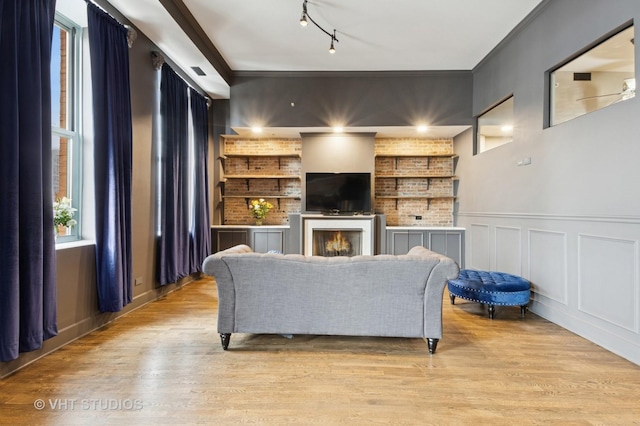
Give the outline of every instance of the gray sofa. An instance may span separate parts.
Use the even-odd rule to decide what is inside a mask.
[[[405,255],[388,255],[341,257],[304,256],[292,254],[254,253],[247,245],[239,245],[209,256],[203,261],[203,272],[216,279],[219,302],[218,326],[223,348],[227,350],[232,333],[376,336],[427,338],[429,353],[435,353],[438,341],[442,336],[442,314],[443,292],[448,279],[456,279],[459,271],[458,265],[451,259],[422,247],[414,247]]]

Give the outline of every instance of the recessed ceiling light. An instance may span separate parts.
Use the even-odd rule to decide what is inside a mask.
[[[252,127],[252,132],[255,133],[262,133],[263,129],[261,128],[263,127],[256,126]]]
[[[428,126],[424,125],[418,125],[416,128],[417,131],[421,133],[427,132],[428,130]]]
[[[344,132],[344,128],[341,126],[334,126],[333,128],[333,132],[336,133],[342,133]]]

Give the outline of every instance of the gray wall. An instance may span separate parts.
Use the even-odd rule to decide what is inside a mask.
[[[614,3],[596,0],[560,0],[548,2],[535,18],[496,49],[473,71],[473,115],[478,114],[497,101],[514,93],[514,142],[473,157],[473,136],[470,130],[453,140],[456,153],[460,156],[456,172],[459,177],[457,225],[467,228],[466,267],[482,269],[496,269],[523,275],[532,281],[534,291],[532,311],[640,364],[640,202],[637,185],[640,180],[640,130],[636,124],[640,114],[640,98],[618,103],[551,128],[544,128],[545,72],[625,22],[640,19],[640,3],[636,0],[619,0]],[[529,157],[533,160],[530,166],[517,166],[516,162]],[[636,42],[636,76],[640,58]]]
[[[470,108],[471,104],[472,80],[470,71],[425,71],[421,72],[343,72],[321,73],[304,72],[292,73],[259,73],[237,72],[231,90],[231,126],[248,127],[259,125],[266,127],[315,127],[340,125],[347,126],[414,126],[418,121],[427,123],[432,126],[443,125],[471,125]]]
[[[374,177],[375,167],[375,159],[374,140],[375,134],[371,133],[345,134],[322,134],[305,133],[301,134],[302,154],[301,172],[302,176],[302,205],[304,210],[306,195],[306,172],[320,172],[329,173],[348,172],[371,173],[371,206],[373,207],[373,196],[375,192],[375,181]]]

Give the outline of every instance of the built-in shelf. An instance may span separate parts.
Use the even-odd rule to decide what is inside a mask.
[[[402,179],[425,179],[426,183],[425,191],[429,190],[431,179],[445,179],[458,180],[454,174],[446,175],[427,173],[400,174],[395,173],[375,174],[376,179],[395,179],[395,190],[399,189],[398,181]],[[443,154],[421,154],[399,153],[397,154],[377,154],[375,158],[392,158],[395,160],[394,169],[398,171],[398,160],[401,158],[427,158],[427,172],[430,166],[429,158],[449,158],[454,159],[458,155],[453,153]],[[428,210],[430,206],[431,200],[441,199],[448,200],[455,200],[456,197],[452,195],[429,195],[425,193],[424,194],[408,195],[376,195],[375,199],[390,199],[395,200],[396,211],[398,207],[398,200],[407,199],[422,199],[426,200]],[[451,172],[455,171],[453,162],[451,168]]]
[[[269,175],[247,174],[242,175],[226,175],[223,180],[234,179],[295,179],[299,180],[302,178],[298,175]]]
[[[245,159],[247,173],[236,174],[239,170],[234,170],[236,173],[224,175],[220,181],[224,188],[224,183],[233,180],[244,180],[246,183],[246,191],[236,191],[232,194],[221,195],[221,200],[244,199],[248,206],[252,199],[273,199],[277,201],[278,209],[280,209],[280,200],[286,199],[293,200],[301,200],[301,195],[280,195],[281,187],[281,181],[286,180],[295,180],[300,181],[302,177],[298,174],[281,174],[288,170],[282,170],[283,164],[282,159],[287,158],[301,159],[301,154],[297,152],[291,152],[287,153],[257,153],[253,154],[229,153],[225,153],[219,157],[220,161],[225,165],[225,161],[229,159]],[[252,190],[250,180],[277,180],[277,194],[254,193],[257,188]],[[274,164],[259,174],[249,172],[254,172],[257,167],[252,170],[252,161],[260,158],[277,158],[278,162],[277,171]]]
[[[247,154],[232,154],[224,154],[219,157],[223,163],[226,159],[233,158],[245,158],[247,170],[249,170],[251,166],[251,158],[267,158],[271,157],[274,158],[278,158],[278,168],[280,169],[282,166],[281,158],[301,158],[301,153],[285,153],[279,154],[269,153]]]
[[[429,157],[454,158],[458,156],[458,155],[454,153],[438,154],[418,154],[402,153],[397,154],[376,154],[375,157],[380,158],[420,158]]]
[[[396,211],[398,207],[398,200],[407,199],[422,199],[426,200],[427,204],[427,210],[430,206],[431,200],[442,199],[450,200],[454,200],[458,197],[453,196],[443,195],[409,195],[387,196],[376,196],[377,199],[391,199],[395,200]]]
[[[385,196],[380,196],[376,195],[376,198],[381,199],[455,199],[455,196],[443,195],[407,195]]]
[[[453,175],[438,175],[422,174],[406,175],[384,174],[379,174],[374,177],[379,178],[392,178],[396,179],[407,178],[416,178],[437,179],[439,178],[444,179],[457,179],[457,177]]]
[[[430,158],[449,158],[453,159],[458,157],[457,154],[452,153],[446,154],[417,154],[401,153],[399,154],[376,154],[375,157],[378,158],[395,158],[395,163],[394,168],[397,169],[398,167],[398,159],[403,158],[427,158],[427,169],[430,166],[429,161]]]
[[[276,199],[279,209],[280,207],[280,200],[285,199],[300,200],[302,196],[298,195],[285,195],[263,194],[245,194],[241,195],[223,195],[221,199],[244,199],[248,208],[251,200],[258,199]]]
[[[261,199],[259,198],[266,199],[299,199],[302,197],[299,195],[284,195],[262,194],[253,195],[249,194],[245,194],[243,195],[223,195],[222,198],[230,198],[249,199],[247,198],[256,199]]]
[[[227,154],[220,155],[222,159],[229,158],[235,158],[258,157],[276,157],[301,158],[301,153],[284,153],[280,154],[272,153],[245,154],[225,153]]]

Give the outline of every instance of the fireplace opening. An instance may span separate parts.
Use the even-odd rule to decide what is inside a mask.
[[[362,229],[350,230],[347,229],[333,230],[313,229],[313,255],[329,257],[340,256],[356,256],[362,254]]]

